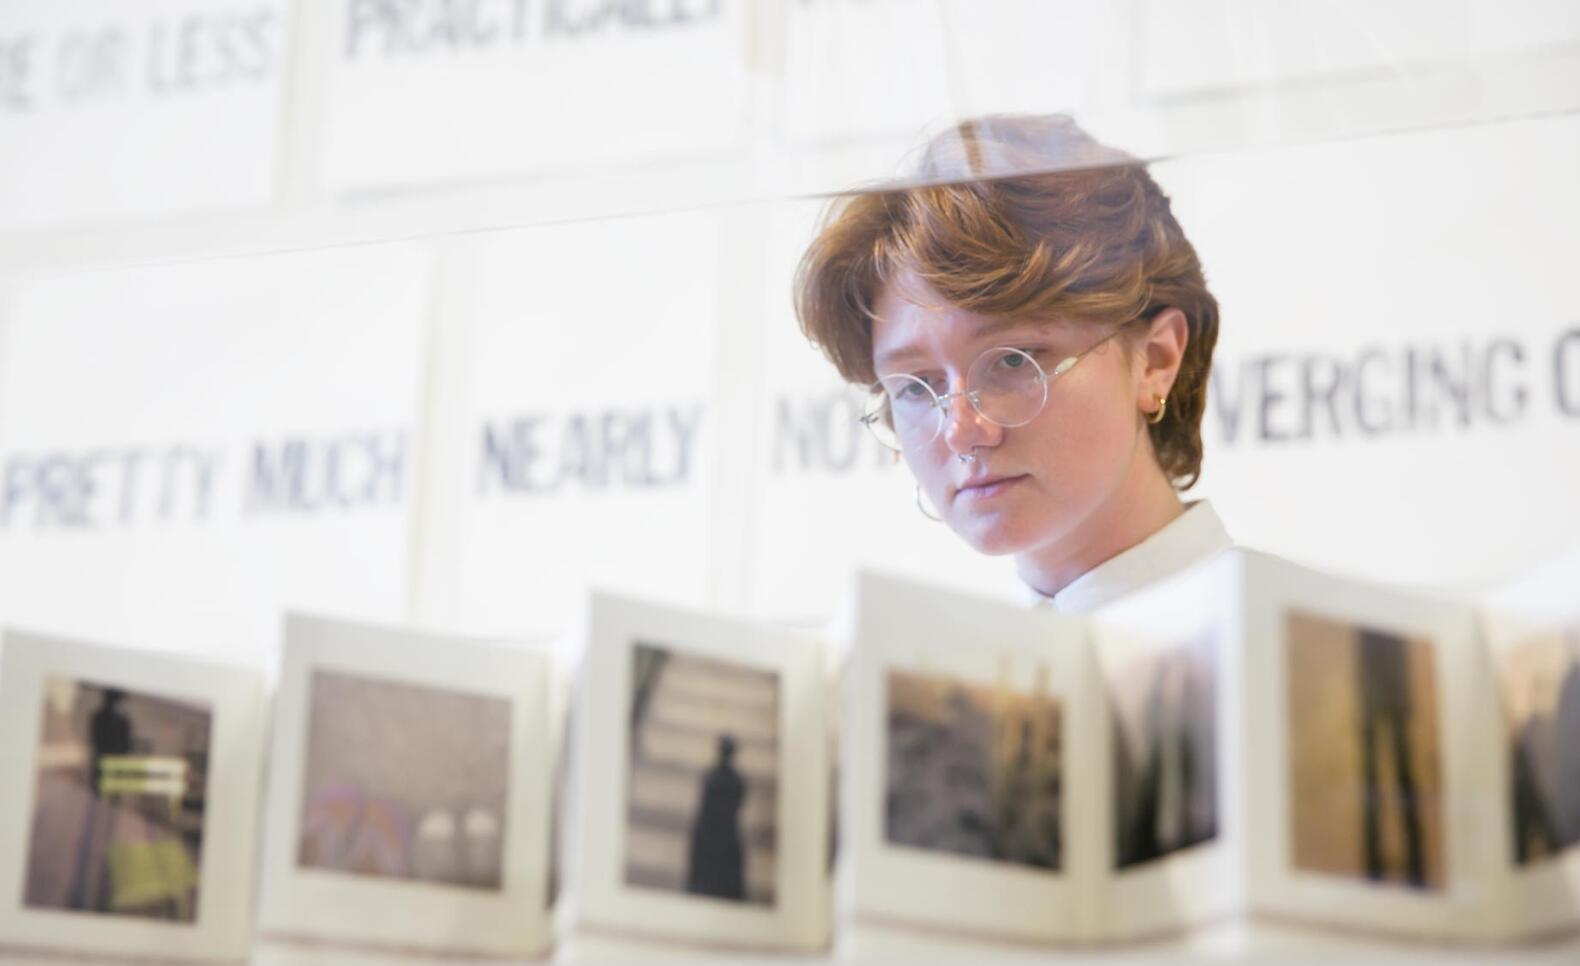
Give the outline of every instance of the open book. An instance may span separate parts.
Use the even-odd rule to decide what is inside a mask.
[[[870,924],[1050,944],[1160,938],[1231,920],[1301,922],[1356,933],[1501,941],[1580,925],[1575,889],[1577,859],[1563,795],[1577,778],[1572,751],[1580,737],[1551,737],[1558,718],[1531,717],[1552,704],[1550,676],[1580,659],[1561,606],[1538,609],[1530,600],[1552,600],[1559,579],[1510,597],[1497,621],[1487,607],[1337,578],[1253,552],[1235,551],[1078,619],[864,574],[858,582],[842,679],[841,850],[836,879],[836,935]],[[1544,683],[1507,714],[1492,668],[1508,679],[1523,649],[1538,648]],[[1511,750],[1530,747],[1537,765],[1511,766]]]

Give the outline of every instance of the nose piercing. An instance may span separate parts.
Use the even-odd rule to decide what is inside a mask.
[[[957,455],[957,460],[964,464],[973,462],[977,459],[973,453],[962,453]]]

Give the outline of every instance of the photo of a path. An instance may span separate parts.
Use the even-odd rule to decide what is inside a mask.
[[[37,752],[37,782],[23,901],[28,907],[194,922],[197,915],[211,732],[211,712],[193,703],[65,677],[45,681],[40,740]]]

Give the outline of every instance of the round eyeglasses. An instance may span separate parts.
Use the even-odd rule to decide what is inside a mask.
[[[1065,357],[1046,372],[1028,351],[1005,346],[987,349],[968,367],[962,391],[946,392],[918,375],[904,373],[884,376],[870,388],[860,421],[884,446],[896,451],[928,445],[943,432],[951,400],[963,397],[980,416],[1000,427],[1013,428],[1030,423],[1046,405],[1049,382],[1069,371],[1088,354],[1114,337],[1121,326],[1076,355]]]

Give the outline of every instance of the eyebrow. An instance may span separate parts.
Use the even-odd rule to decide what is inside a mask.
[[[880,354],[874,358],[874,370],[880,374],[898,362],[922,355],[921,351],[913,347],[903,347],[896,350]]]
[[[1046,321],[1003,319],[989,321],[976,327],[972,334],[972,338],[979,338],[989,334],[1008,332],[1019,334],[1023,331],[1028,332],[1036,330],[1040,336],[1046,328],[1062,327],[1060,323]]]
[[[991,319],[979,324],[972,330],[970,338],[974,340],[996,333],[1008,333],[1014,335],[1026,335],[1035,330],[1039,336],[1054,337],[1052,333],[1043,333],[1043,329],[1059,326],[1059,323],[1034,321],[1021,319]],[[911,358],[924,356],[924,352],[914,346],[902,346],[896,349],[876,355],[874,361],[874,370],[880,372]]]

